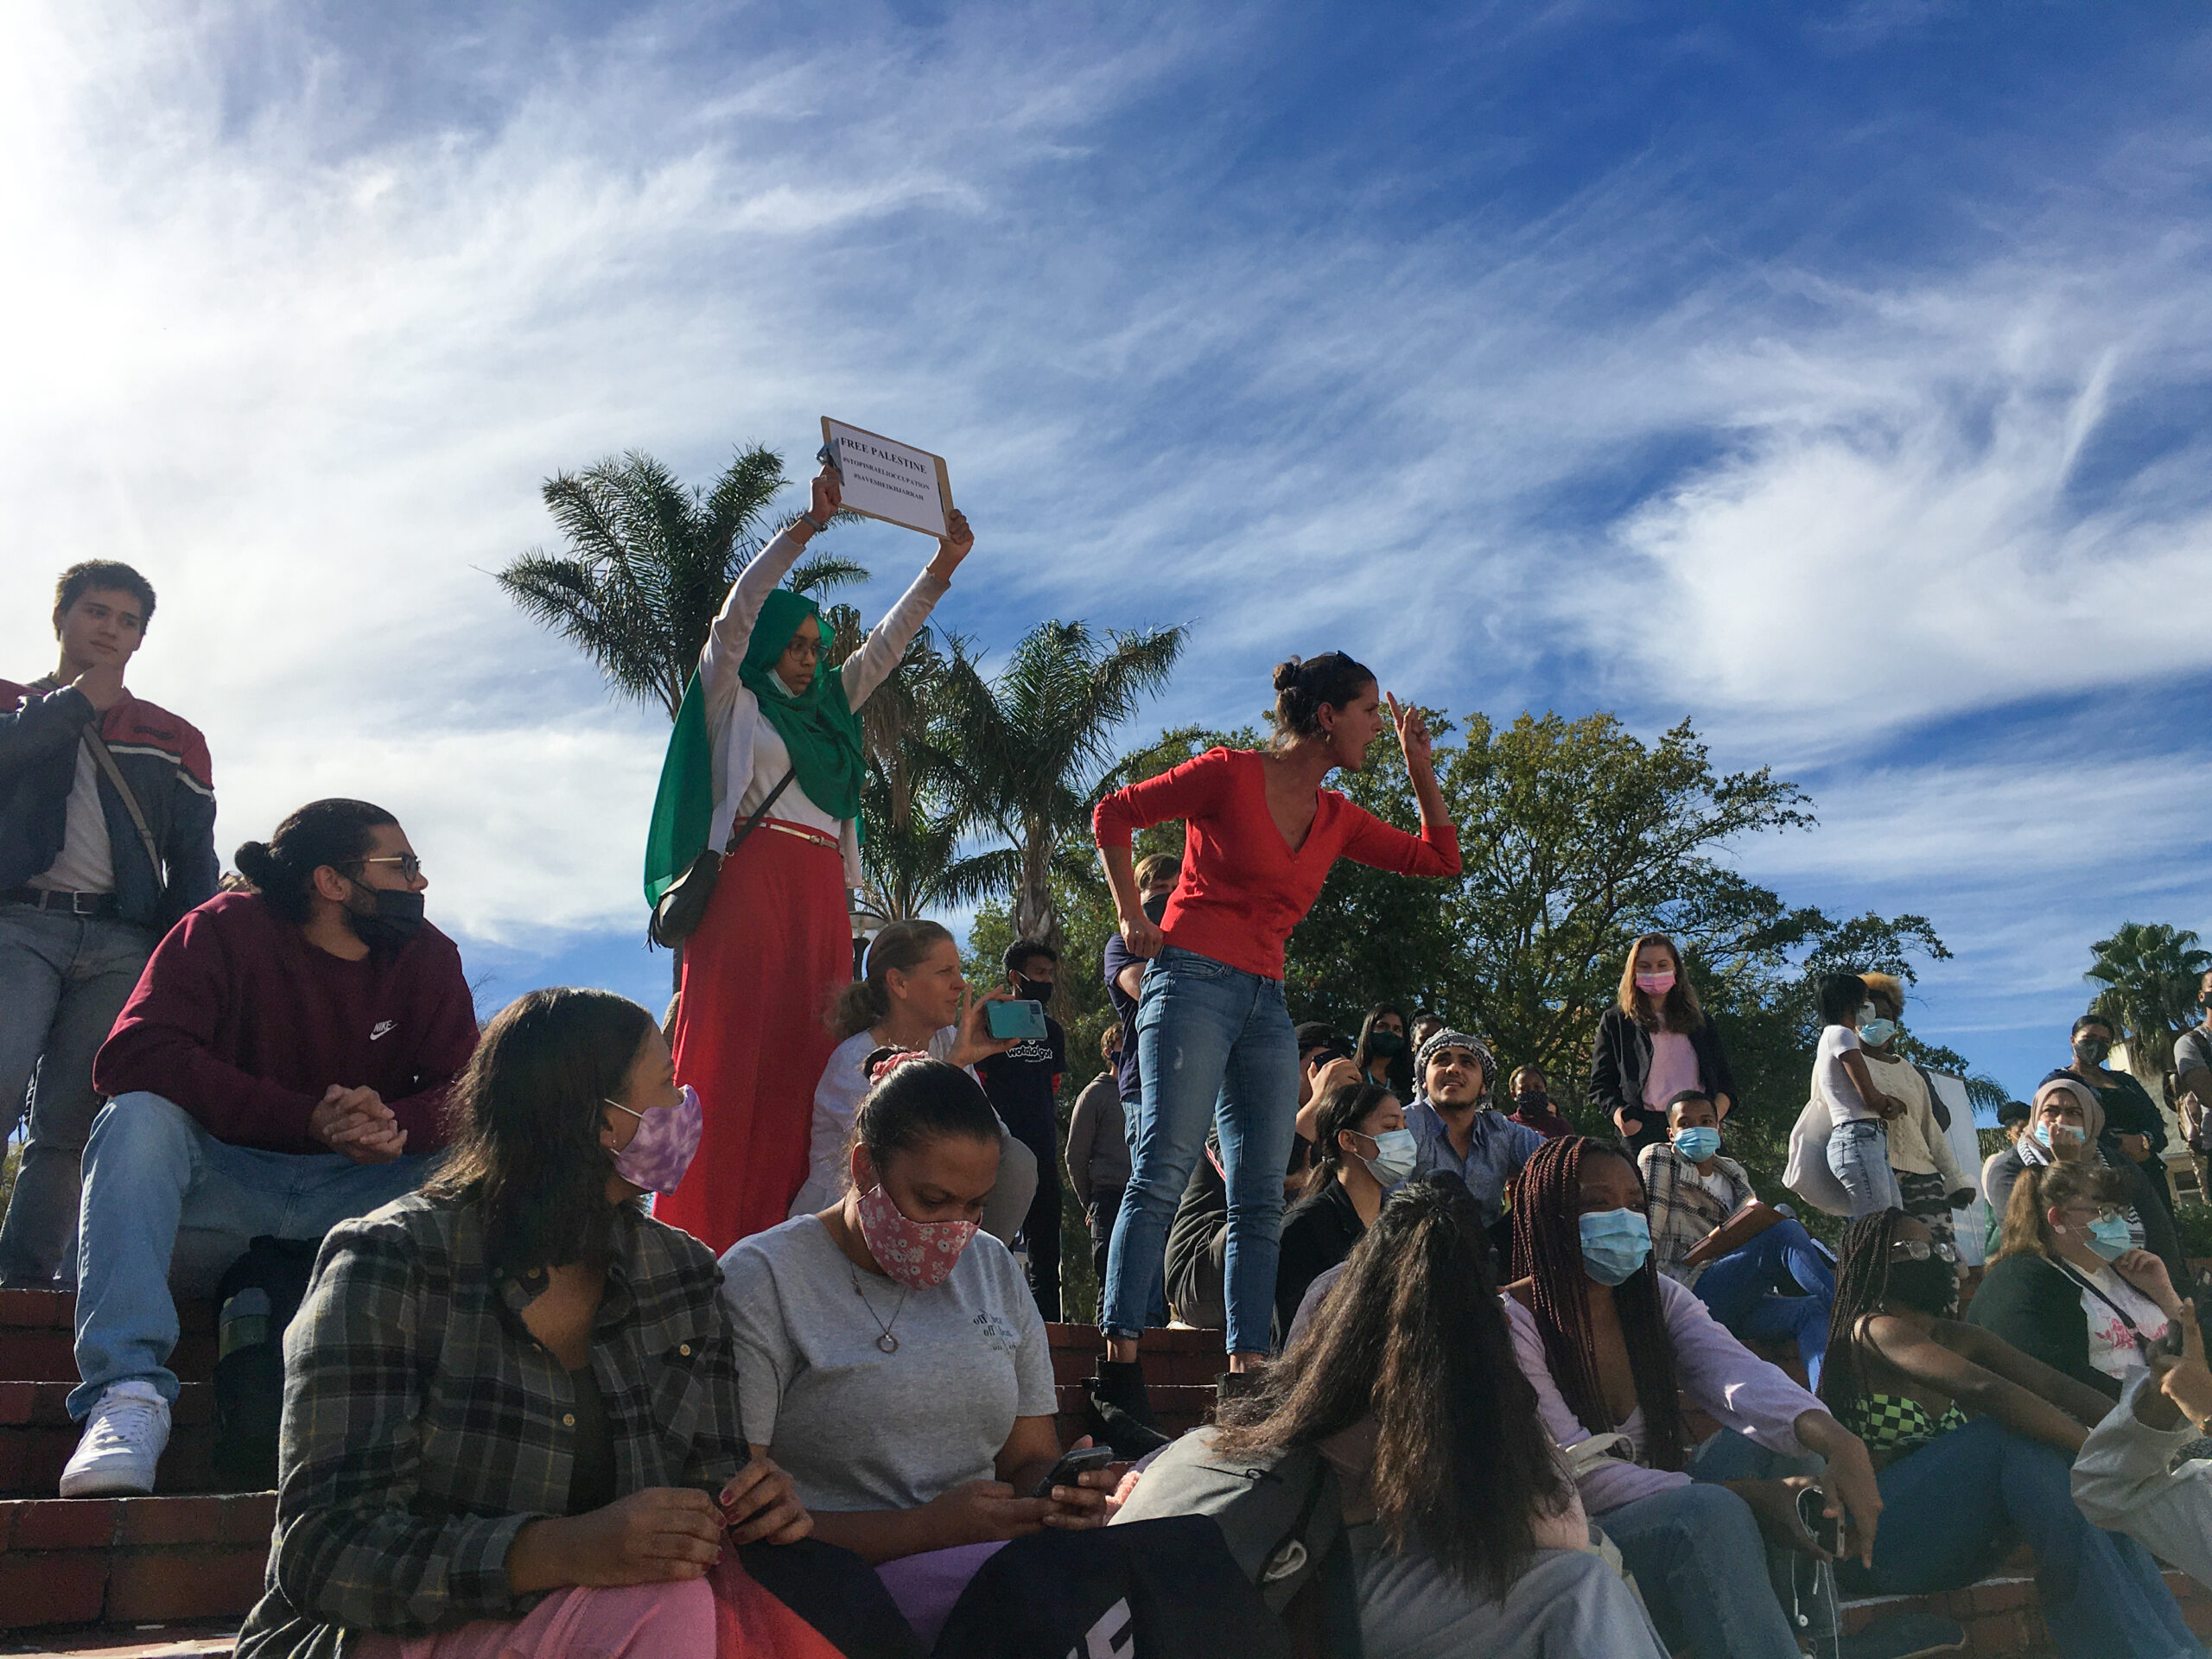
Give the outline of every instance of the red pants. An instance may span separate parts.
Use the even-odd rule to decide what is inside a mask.
[[[698,1152],[678,1190],[656,1200],[655,1216],[694,1235],[718,1254],[740,1239],[780,1224],[808,1172],[813,1096],[836,1040],[825,1023],[830,1000],[852,978],[851,935],[841,851],[825,842],[782,832],[769,823],[760,825],[722,866],[709,912],[684,945],[681,995],[672,1041],[677,1079],[698,1091],[705,1125]]]

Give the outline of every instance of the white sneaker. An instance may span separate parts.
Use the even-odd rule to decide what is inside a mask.
[[[154,1492],[156,1465],[170,1435],[171,1409],[151,1383],[133,1380],[109,1385],[86,1420],[80,1441],[60,1476],[59,1490],[62,1497],[146,1496]]]

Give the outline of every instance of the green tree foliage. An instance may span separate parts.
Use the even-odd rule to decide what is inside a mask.
[[[2126,1043],[2129,1068],[2157,1099],[2164,1097],[2164,1074],[2170,1063],[2174,1039],[2198,1018],[2196,1006],[2202,976],[2212,968],[2212,954],[2201,948],[2198,934],[2166,925],[2126,922],[2109,938],[2092,944],[2093,962],[2084,978],[2103,988],[2090,1004],[2091,1011],[2113,1022]]]
[[[758,444],[741,449],[710,486],[687,487],[658,459],[634,450],[575,474],[558,473],[543,485],[543,497],[568,545],[563,554],[531,550],[494,575],[501,588],[526,615],[566,637],[595,664],[609,686],[621,696],[661,705],[671,721],[728,588],[764,543],[772,502],[785,485],[780,455]],[[823,591],[868,578],[866,569],[823,552],[802,560],[789,584],[800,591]]]
[[[1092,807],[1124,772],[1113,741],[1146,695],[1163,686],[1187,636],[1180,626],[1100,637],[1081,622],[1049,621],[1019,642],[1001,675],[987,679],[962,642],[955,640],[941,678],[933,683],[930,738],[951,817],[984,843],[950,874],[960,891],[1003,897],[1019,937],[1058,944],[1064,936],[1055,890],[1090,865],[1089,833]]]

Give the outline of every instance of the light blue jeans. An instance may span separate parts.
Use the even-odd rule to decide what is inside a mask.
[[[180,1386],[165,1363],[179,1336],[179,1322],[168,1281],[171,1259],[185,1236],[197,1234],[195,1254],[236,1259],[256,1236],[318,1239],[340,1221],[363,1216],[413,1191],[431,1171],[433,1158],[410,1154],[387,1164],[359,1164],[338,1153],[295,1156],[218,1141],[179,1106],[156,1093],[137,1092],[117,1096],[96,1118],[84,1159],[75,1347],[81,1382],[69,1397],[68,1411],[81,1421],[111,1383],[145,1380],[173,1403]]]
[[[1693,1484],[1615,1507],[1593,1518],[1620,1550],[1669,1651],[1703,1659],[1799,1659],[1799,1649],[1770,1575],[1769,1549],[1746,1501],[1719,1482],[1736,1479],[1765,1479],[1818,1471],[1818,1459],[1784,1458],[1726,1430],[1696,1447],[1687,1465]]]
[[[1862,1119],[1834,1125],[1826,1152],[1830,1169],[1851,1198],[1853,1219],[1889,1209],[1904,1207],[1901,1190],[1888,1158],[1886,1135],[1878,1120]]]
[[[79,916],[17,904],[0,905],[0,1116],[11,1126],[36,1073],[21,1165],[0,1233],[0,1281],[25,1286],[73,1283],[73,1238],[78,1217],[80,1160],[99,1101],[92,1082],[92,1061],[137,980],[156,938],[151,929],[111,917]]]
[[[1143,1093],[1136,1109],[1134,1165],[1109,1249],[1102,1326],[1109,1337],[1140,1336],[1153,1289],[1162,1279],[1166,1233],[1211,1125],[1217,1125],[1228,1200],[1225,1278],[1228,1351],[1264,1353],[1269,1351],[1284,1175],[1295,1135],[1298,1079],[1295,1039],[1280,982],[1252,975],[1171,944],[1147,967],[1135,1026]]]

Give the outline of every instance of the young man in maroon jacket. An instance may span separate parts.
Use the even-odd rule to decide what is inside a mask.
[[[53,624],[60,648],[57,669],[26,685],[0,679],[0,1113],[12,1118],[35,1074],[22,1162],[0,1231],[0,1288],[73,1287],[80,1158],[100,1099],[92,1084],[92,1060],[156,944],[169,925],[215,892],[219,868],[212,836],[215,810],[207,744],[192,724],[126,689],[125,670],[145,638],[156,607],[153,587],[129,564],[89,560],[65,569],[56,585]]]
[[[96,1120],[85,1156],[75,1352],[82,1381],[68,1402],[86,1429],[60,1483],[63,1497],[150,1493],[179,1385],[165,1364],[179,1331],[168,1283],[209,1280],[259,1235],[309,1240],[413,1191],[444,1141],[444,1096],[477,1041],[473,1002],[454,944],[423,921],[422,866],[392,815],[364,802],[333,798],[300,808],[264,842],[241,845],[236,861],[254,890],[219,893],[187,915],[156,948],[94,1065],[95,1086],[111,1098]]]

